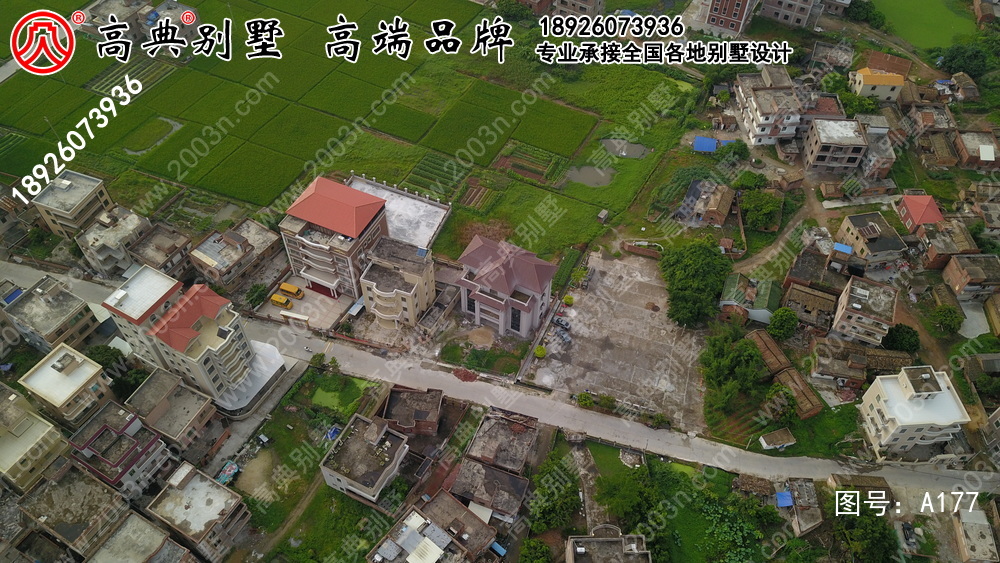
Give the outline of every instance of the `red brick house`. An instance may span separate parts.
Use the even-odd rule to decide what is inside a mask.
[[[936,224],[944,219],[942,214],[936,202],[932,196],[924,195],[904,195],[895,205],[900,219],[911,234],[915,232],[921,225],[930,224]]]
[[[967,131],[956,134],[954,141],[955,148],[959,158],[959,165],[963,168],[970,168],[985,171],[991,171],[1000,170],[1000,162],[997,158],[1000,147],[996,138],[992,132],[986,131]]]

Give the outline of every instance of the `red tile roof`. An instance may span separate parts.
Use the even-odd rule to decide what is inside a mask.
[[[287,214],[356,239],[385,205],[385,200],[325,178],[316,178],[287,210]]]
[[[194,284],[177,303],[173,305],[161,319],[157,321],[147,334],[155,336],[177,351],[184,352],[190,344],[199,334],[192,326],[202,317],[216,318],[222,308],[228,305],[230,301],[218,295],[205,284]]]
[[[900,205],[907,208],[914,221],[914,225],[937,223],[944,219],[933,197],[928,195],[907,195],[902,198]]]
[[[504,295],[511,295],[517,287],[522,287],[537,293],[545,293],[558,267],[538,258],[535,254],[509,243],[501,243],[476,235],[458,260],[476,271],[475,283]]]

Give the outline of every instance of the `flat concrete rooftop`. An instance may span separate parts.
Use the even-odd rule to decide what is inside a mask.
[[[102,180],[91,176],[68,170],[64,170],[35,197],[33,202],[68,214],[88,198],[102,184]]]
[[[84,301],[69,291],[65,284],[53,278],[46,275],[33,286],[20,295],[16,300],[7,307],[6,311],[9,316],[14,317],[40,334],[46,336],[52,333],[86,305]]]
[[[384,199],[390,236],[394,238],[422,248],[430,248],[437,233],[447,217],[450,210],[447,205],[429,201],[414,194],[410,194],[358,176],[353,176],[346,183],[349,187]]]
[[[148,507],[149,511],[162,519],[172,527],[183,534],[199,541],[215,524],[224,520],[242,500],[239,494],[218,483],[213,479],[198,470],[191,463],[183,462],[168,480],[166,486]]]

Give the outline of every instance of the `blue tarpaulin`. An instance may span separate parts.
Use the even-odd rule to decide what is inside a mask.
[[[701,152],[710,153],[715,152],[718,147],[718,141],[713,138],[704,137],[700,136],[696,136],[693,143],[693,150],[696,152]]]
[[[495,542],[489,548],[502,557],[506,555],[507,551],[499,543]]]
[[[23,289],[16,289],[12,292],[4,299],[5,303],[9,304],[15,299],[23,293]]]
[[[729,144],[734,143],[737,141],[735,140],[722,140],[718,142],[722,145],[720,146],[725,146]]]
[[[335,426],[328,431],[326,435],[326,439],[331,440],[335,440],[341,431],[341,427]]]
[[[791,492],[779,492],[776,494],[777,506],[780,507],[788,507],[793,506],[794,502]]]
[[[849,255],[853,254],[853,249],[851,246],[841,243],[834,243],[834,249],[835,251],[844,253]]]

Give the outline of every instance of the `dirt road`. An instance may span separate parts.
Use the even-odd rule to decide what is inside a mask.
[[[778,254],[796,231],[797,227],[807,218],[815,218],[822,226],[824,222],[824,216],[826,211],[815,195],[815,188],[805,187],[804,192],[806,201],[802,208],[797,211],[788,222],[784,230],[778,237],[775,242],[759,253],[734,264],[734,271],[739,273],[750,274],[757,268],[767,263]]]

